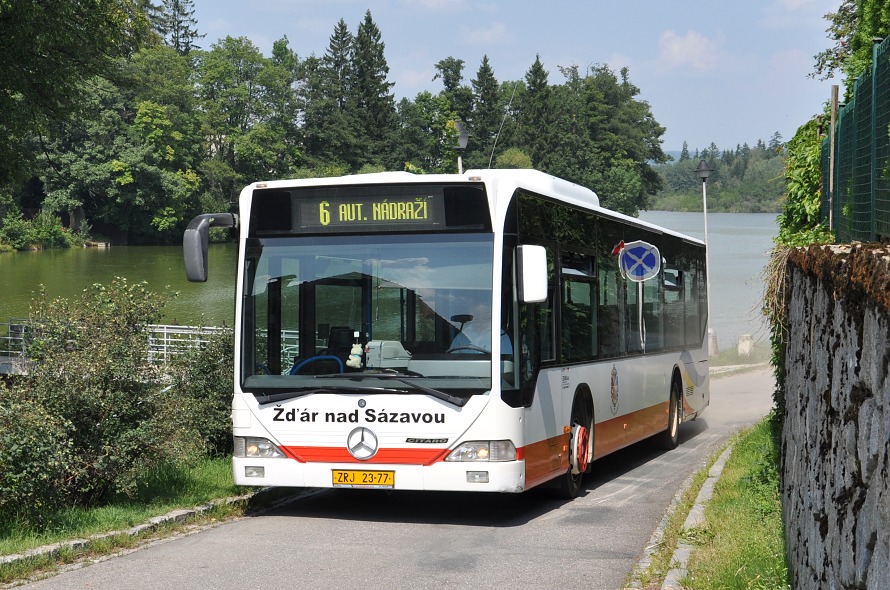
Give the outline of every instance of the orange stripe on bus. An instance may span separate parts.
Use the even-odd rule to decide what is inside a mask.
[[[665,402],[602,422],[596,424],[594,434],[594,460],[628,446],[664,430],[667,426],[670,403],[666,400]]]
[[[324,447],[282,446],[282,450],[288,457],[304,463],[324,462],[329,463],[343,463],[372,464],[376,463],[422,465],[429,465],[442,460],[447,453],[449,449],[435,448],[381,448],[372,458],[362,461],[355,459],[344,447]]]
[[[528,444],[521,451],[525,460],[526,482],[526,489],[549,480],[566,472],[569,465],[569,456],[568,447],[570,436],[567,432],[552,438]]]

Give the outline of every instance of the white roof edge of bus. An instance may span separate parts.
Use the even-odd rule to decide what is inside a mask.
[[[474,169],[466,171],[465,176],[495,181],[509,181],[513,184],[544,194],[557,193],[568,202],[593,210],[605,216],[659,232],[679,237],[694,243],[705,244],[702,240],[613,210],[602,207],[595,192],[587,188],[577,184],[534,169]]]
[[[599,199],[595,192],[585,187],[535,169],[471,169],[464,174],[468,177],[478,177],[484,180],[508,181],[516,185],[543,194],[556,193],[564,197],[567,201],[587,207],[599,208]]]
[[[434,174],[422,175],[404,171],[389,171],[321,178],[289,179],[260,182],[256,182],[245,188],[274,188],[286,186],[315,186],[329,184],[353,184],[357,182],[418,181],[443,182],[459,180],[468,180],[472,177],[497,184],[508,183],[516,187],[522,187],[542,194],[557,193],[568,202],[592,210],[609,217],[656,231],[676,236],[695,243],[704,244],[702,240],[600,206],[599,198],[594,191],[570,181],[533,169],[470,169],[461,174]]]

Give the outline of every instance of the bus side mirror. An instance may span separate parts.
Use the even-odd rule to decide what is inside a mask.
[[[542,246],[534,245],[519,245],[517,249],[517,257],[519,298],[522,303],[539,303],[547,300],[548,290],[548,277],[546,249]]]
[[[215,214],[205,214],[199,215],[192,219],[185,231],[183,237],[184,260],[187,279],[192,282],[206,282],[208,275],[208,266],[207,262],[209,235],[210,227],[237,227],[237,215],[229,213],[219,213]]]

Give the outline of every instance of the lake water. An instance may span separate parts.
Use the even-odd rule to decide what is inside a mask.
[[[114,277],[125,277],[130,283],[146,281],[151,290],[161,292],[167,290],[180,293],[165,308],[164,322],[186,325],[232,326],[234,314],[234,285],[237,255],[236,244],[211,244],[209,250],[209,280],[204,284],[188,282],[184,272],[182,246],[157,247],[115,246],[106,249],[94,248],[79,248],[0,254],[0,321],[28,317],[30,301],[43,285],[49,298],[65,297],[70,300],[78,297],[82,290],[96,283],[109,284]]]
[[[27,317],[32,296],[44,284],[49,297],[75,298],[85,288],[95,283],[107,284],[115,276],[126,277],[130,282],[146,280],[151,290],[162,291],[167,287],[180,293],[166,308],[164,322],[194,325],[232,325],[234,309],[234,282],[237,252],[234,244],[214,244],[210,246],[208,283],[204,284],[189,283],[184,275],[181,246],[91,248],[0,254],[0,320]],[[760,311],[763,288],[762,275],[777,227],[775,214],[710,213],[708,217],[710,250],[712,327],[716,332],[720,348],[735,347],[741,334],[751,334],[758,342],[769,339]],[[701,213],[642,212],[641,219],[699,238],[705,234]]]

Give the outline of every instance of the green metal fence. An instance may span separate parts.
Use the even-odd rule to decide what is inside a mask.
[[[890,38],[874,46],[873,68],[855,80],[852,100],[839,109],[835,130],[834,197],[832,201],[829,190],[830,160],[830,141],[825,139],[822,145],[822,218],[827,223],[831,211],[838,241],[878,241],[890,238],[890,59]]]

